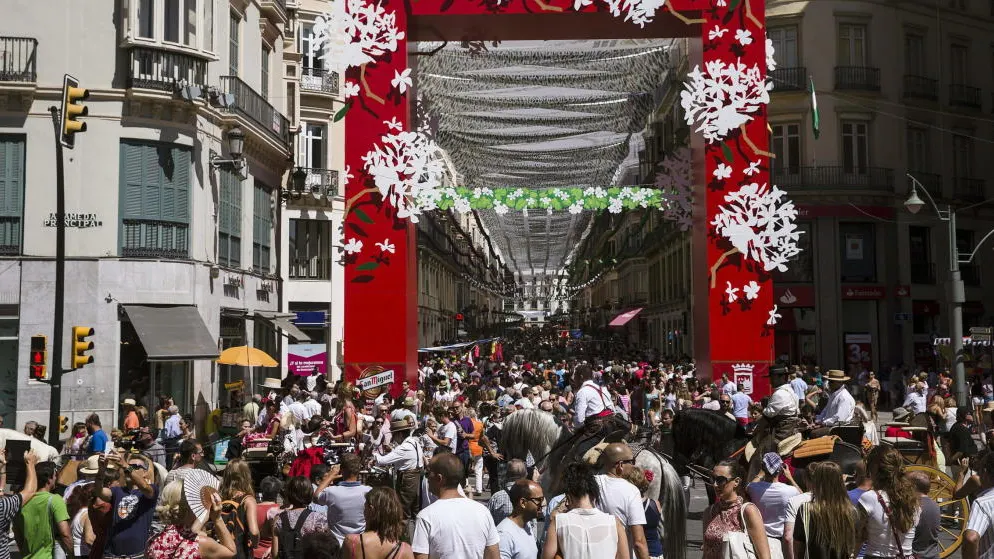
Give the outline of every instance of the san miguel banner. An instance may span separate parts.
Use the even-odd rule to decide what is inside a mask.
[[[291,344],[288,346],[287,367],[290,373],[300,376],[309,376],[327,373],[327,344]]]

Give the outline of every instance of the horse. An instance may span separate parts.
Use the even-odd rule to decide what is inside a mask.
[[[567,462],[570,445],[564,444],[572,435],[551,413],[532,409],[515,411],[504,420],[500,440],[500,448],[506,457],[524,459],[529,451],[536,460],[536,468],[541,474],[540,482],[547,495],[559,495],[560,468]],[[653,473],[647,495],[658,498],[661,507],[660,535],[664,542],[664,556],[670,559],[686,559],[686,526],[687,504],[679,475],[666,458],[653,449],[646,448],[635,455],[635,466]]]

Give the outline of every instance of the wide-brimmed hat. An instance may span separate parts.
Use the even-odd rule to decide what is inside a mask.
[[[122,405],[126,406],[131,405],[129,406],[134,406],[136,405],[136,401],[134,399],[130,398],[126,398],[122,401]]]
[[[412,397],[408,396],[403,400],[402,405],[404,407],[411,407],[415,406],[415,399]]]
[[[771,377],[777,375],[784,376],[788,375],[788,371],[786,367],[780,366],[769,367],[767,374],[760,376]]]
[[[794,434],[780,441],[777,446],[777,451],[780,456],[789,456],[803,441],[803,436],[799,433],[794,433]]]
[[[390,428],[392,432],[413,429],[416,424],[415,420],[412,417],[408,416],[401,419],[395,420],[390,421]]]
[[[94,475],[99,473],[99,454],[95,454],[87,458],[83,465],[79,470],[79,473],[86,475]],[[108,462],[107,467],[108,470],[116,470],[117,468],[113,462]]]
[[[909,410],[903,407],[898,407],[893,410],[893,422],[903,422],[910,417],[911,413]]]
[[[842,382],[850,380],[850,377],[846,376],[846,373],[840,370],[833,369],[826,372],[824,376],[824,380],[831,382]]]
[[[281,379],[275,378],[270,377],[265,379],[264,384],[263,382],[262,387],[266,388],[277,389],[282,389]]]

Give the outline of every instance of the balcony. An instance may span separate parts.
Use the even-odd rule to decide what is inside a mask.
[[[911,284],[934,285],[936,282],[936,268],[934,263],[917,261],[912,259],[910,266]]]
[[[966,286],[977,287],[981,286],[981,279],[980,266],[974,263],[970,263],[966,264],[960,264],[961,278]]]
[[[334,95],[338,95],[339,91],[339,77],[338,73],[321,68],[311,68],[303,67],[301,76],[300,87],[302,92],[314,92]]]
[[[320,258],[316,257],[310,258],[302,257],[304,258],[291,258],[289,264],[289,278],[292,280],[330,280],[332,267],[335,262],[330,258]]]
[[[950,93],[949,104],[953,106],[978,109],[982,108],[981,93],[982,89],[962,84],[950,84]]]
[[[286,0],[261,0],[259,3],[259,8],[262,14],[281,26],[285,25],[289,19],[287,15],[287,4]]]
[[[190,55],[158,49],[142,47],[138,47],[130,49],[130,72],[127,79],[127,87],[171,92],[176,91],[179,86],[186,85],[206,87],[206,80],[207,60]]]
[[[287,190],[287,199],[289,205],[329,205],[334,198],[341,196],[339,171],[326,169],[312,168],[297,168],[291,176],[290,184]],[[299,186],[293,176],[301,171],[305,172],[305,178]]]
[[[934,101],[938,101],[938,80],[916,75],[904,75],[904,97]]]
[[[235,101],[233,106],[227,107],[226,111],[235,113],[254,123],[289,151],[291,147],[290,126],[290,121],[271,105],[257,92],[236,76],[222,76],[219,78],[221,87],[225,92],[234,95]]]
[[[806,91],[808,88],[807,79],[808,75],[805,67],[794,67],[790,68],[779,68],[771,72],[770,76],[774,84],[773,92],[780,91]]]
[[[978,179],[962,177],[954,177],[953,190],[953,198],[960,201],[967,202],[978,202],[986,199],[985,192],[985,181],[982,179]]]
[[[841,66],[835,68],[835,89],[846,90],[880,91],[880,68],[861,66]]]
[[[0,37],[0,82],[16,82],[35,83],[37,79],[36,59],[38,40],[33,38],[19,37]]]
[[[189,257],[189,224],[183,223],[158,220],[122,219],[122,236],[121,255],[125,257],[144,258],[165,258],[184,259]]]
[[[865,167],[861,169],[852,169],[839,166],[804,167],[796,166],[794,167],[773,169],[773,180],[776,185],[787,190],[798,191],[814,191],[826,189],[853,190],[871,190],[883,192],[892,192],[894,183],[893,170],[888,168]]]

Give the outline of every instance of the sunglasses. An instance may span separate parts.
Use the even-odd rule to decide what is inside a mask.
[[[635,463],[635,459],[633,458],[634,459],[621,460],[617,462],[615,463],[624,465],[629,464],[634,465]]]
[[[719,487],[723,486],[729,482],[733,480],[739,478],[730,478],[723,476],[714,476],[711,480],[711,484],[714,486]]]
[[[146,470],[148,469],[146,465],[145,464],[137,463],[132,463],[134,464],[129,464],[128,469],[131,470]]]
[[[526,497],[525,500],[529,501],[536,505],[537,506],[541,506],[545,501],[544,495],[539,497]]]

